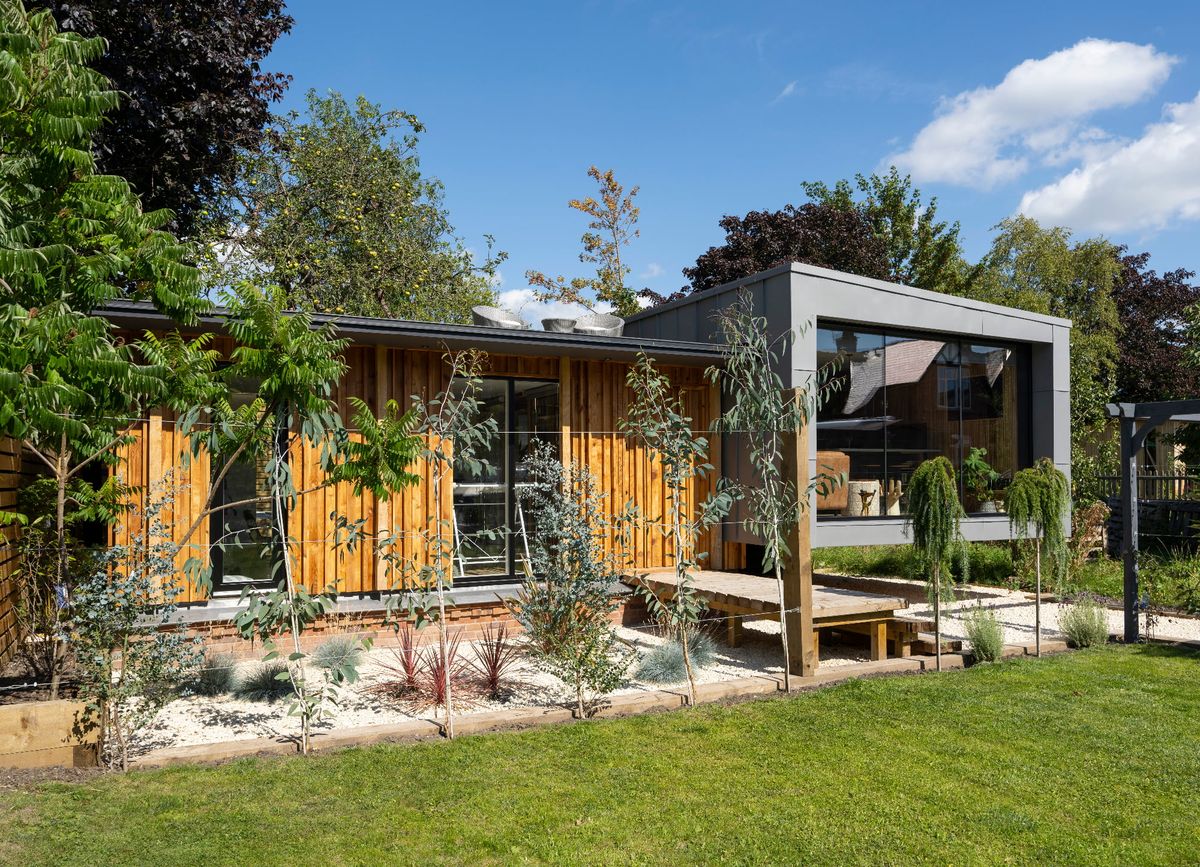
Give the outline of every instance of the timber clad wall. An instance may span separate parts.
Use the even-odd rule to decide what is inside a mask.
[[[17,555],[14,543],[18,537],[19,529],[14,523],[0,529],[3,540],[0,544],[0,665],[10,659],[15,651],[17,637],[16,627],[17,584],[12,575],[15,568]],[[16,441],[8,438],[0,438],[0,511],[15,511],[18,488],[21,476],[20,446]]]
[[[629,363],[554,358],[492,355],[486,375],[556,380],[560,382],[561,423],[571,458],[588,466],[608,497],[609,511],[616,513],[632,500],[650,520],[665,521],[667,504],[661,467],[618,430],[632,395],[624,383]],[[302,496],[296,510],[289,515],[290,533],[295,540],[299,579],[313,591],[335,584],[341,594],[367,593],[391,589],[368,544],[351,553],[333,551],[331,512],[366,521],[366,528],[378,532],[392,529],[403,536],[400,554],[419,566],[426,547],[419,535],[436,514],[450,516],[452,489],[445,484],[439,509],[424,468],[418,465],[423,481],[383,503],[368,494],[355,498],[349,483]],[[209,464],[204,458],[186,465],[179,458],[186,445],[169,413],[158,411],[138,426],[133,443],[121,454],[125,481],[141,490],[139,505],[144,505],[145,489],[171,476],[178,487],[173,506],[163,517],[179,542],[202,507],[208,492]],[[414,394],[429,400],[446,386],[446,370],[441,351],[374,346],[352,346],[345,352],[348,370],[335,398],[344,417],[350,417],[350,397],[365,399],[377,413],[390,398],[407,408]],[[719,394],[705,381],[702,367],[662,367],[682,391],[696,428],[707,430],[719,409]],[[635,569],[671,566],[671,542],[660,532],[648,529],[638,533],[630,549]],[[315,449],[297,449],[291,459],[296,488],[303,490],[318,485],[321,475]],[[180,570],[188,556],[205,554],[210,539],[207,518],[178,557]],[[116,543],[143,529],[135,517],[115,533]],[[693,503],[707,495],[709,482],[698,482],[688,494]],[[202,601],[203,593],[189,585],[180,602]],[[710,446],[713,464],[719,466],[719,443]],[[704,548],[715,551],[718,566],[721,547],[710,542]]]

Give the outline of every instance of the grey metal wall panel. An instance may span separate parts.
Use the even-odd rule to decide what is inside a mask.
[[[815,324],[820,319],[943,333],[985,340],[991,339],[1025,343],[1031,346],[1031,401],[1033,458],[1048,456],[1070,476],[1070,375],[1069,354],[1070,324],[1066,320],[794,263],[639,314],[630,320],[625,333],[663,339],[698,341],[714,340],[711,311],[730,302],[738,289],[745,285],[755,298],[755,312],[769,319],[772,339],[790,327],[798,336],[781,358],[780,375],[787,387],[809,385],[817,364]],[[818,521],[812,510],[814,546],[896,544],[908,541],[903,520]],[[974,541],[1010,539],[1006,517],[970,518],[963,520],[963,535]],[[723,445],[723,463],[744,478],[749,466],[743,449],[728,439]],[[816,437],[809,437],[809,470],[816,474]],[[751,541],[740,528],[731,528],[727,538],[736,541]]]

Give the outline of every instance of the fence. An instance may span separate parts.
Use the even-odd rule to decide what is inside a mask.
[[[1176,475],[1138,474],[1138,498],[1142,500],[1164,501],[1200,499],[1200,472],[1191,472],[1186,474]],[[1099,491],[1104,498],[1115,498],[1120,496],[1120,477],[1116,475],[1103,475],[1095,477]]]

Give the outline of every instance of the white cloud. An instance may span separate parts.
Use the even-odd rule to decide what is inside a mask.
[[[1087,38],[1044,58],[1026,60],[1010,70],[997,86],[977,88],[942,101],[937,117],[920,131],[907,149],[889,156],[883,164],[895,164],[918,179],[948,182],[983,188],[1018,177],[1028,169],[1032,160],[1055,162],[1088,146],[1097,147],[1108,137],[1092,126],[1080,132],[1081,121],[1098,111],[1134,104],[1150,94],[1165,81],[1178,58],[1155,50],[1154,46]]]
[[[787,83],[771,102],[771,104],[777,103],[795,94],[798,86],[798,81],[794,80]]]
[[[1084,156],[1080,166],[1055,182],[1025,194],[1018,210],[1043,222],[1066,225],[1075,229],[1108,232],[1161,228],[1174,219],[1200,219],[1200,93],[1192,102],[1166,105],[1163,121],[1149,125],[1141,137],[1117,148]]]
[[[539,328],[542,318],[573,318],[592,312],[582,305],[559,302],[547,302],[537,301],[531,288],[505,290],[499,294],[498,301],[500,307],[516,313],[526,322]],[[605,302],[597,302],[594,306],[596,312],[609,312],[612,306]]]
[[[639,275],[639,279],[654,279],[663,275],[666,272],[662,265],[656,262],[650,262],[646,267]]]

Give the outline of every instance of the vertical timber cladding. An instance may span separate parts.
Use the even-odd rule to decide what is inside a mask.
[[[589,467],[614,514],[632,500],[650,520],[665,521],[669,505],[660,464],[619,431],[632,395],[624,382],[630,363],[519,356],[491,355],[484,375],[560,380],[563,433],[572,459]],[[422,481],[401,491],[386,503],[367,493],[356,497],[349,483],[304,494],[288,518],[299,579],[314,592],[335,585],[339,593],[366,593],[390,589],[371,545],[335,551],[332,512],[364,523],[364,529],[377,534],[389,530],[399,536],[399,556],[417,568],[426,561],[422,532],[433,529],[433,517],[451,515],[452,485],[445,484],[437,505],[429,474],[423,466],[416,467]],[[154,411],[133,430],[134,441],[122,450],[119,471],[136,490],[137,505],[144,506],[146,488],[171,473],[176,489],[174,504],[162,515],[178,543],[202,507],[208,491],[209,463],[203,456],[186,467],[180,457],[187,445],[169,412]],[[389,399],[407,409],[414,395],[427,401],[445,388],[448,379],[442,351],[358,345],[346,349],[347,372],[334,398],[344,419],[352,415],[351,396],[364,400],[378,414]],[[698,430],[707,430],[719,409],[719,393],[705,380],[703,367],[663,366],[663,370],[683,392],[687,410]],[[646,569],[672,566],[671,540],[651,527],[636,532],[629,550],[633,568]],[[319,450],[297,446],[291,457],[294,484],[301,491],[320,485]],[[210,542],[208,520],[204,520],[179,558],[179,569],[190,554],[203,554]],[[144,529],[136,515],[113,533],[118,545]],[[713,480],[694,482],[687,494],[692,505],[707,495]],[[718,527],[702,543],[703,551],[720,551]],[[203,591],[188,584],[180,602],[202,601]],[[719,446],[710,434],[710,460],[719,467]]]
[[[16,567],[17,553],[15,545],[19,532],[19,526],[14,523],[0,527],[0,621],[0,666],[15,653],[17,638],[16,612],[17,598],[17,583],[13,576]],[[20,443],[10,438],[0,438],[0,511],[15,511],[21,473]]]
[[[660,528],[668,519],[670,505],[660,462],[652,459],[641,446],[620,431],[620,420],[624,418],[633,395],[625,383],[629,363],[619,362],[570,360],[563,363],[564,382],[562,388],[564,434],[569,434],[569,459],[588,467],[595,476],[600,490],[607,495],[607,510],[619,513],[629,501],[637,505],[647,524],[634,531],[628,553],[633,569],[649,569],[673,566],[673,542]],[[663,370],[682,391],[687,412],[696,430],[707,432],[720,409],[719,392],[706,381],[703,368],[664,366]],[[706,480],[693,480],[685,494],[691,507],[703,500],[715,483],[715,474]],[[709,538],[700,540],[702,553],[719,552],[720,527],[711,529]],[[718,473],[720,449],[712,434],[705,433],[709,440],[710,461]],[[605,550],[611,554],[613,541],[610,537]]]

